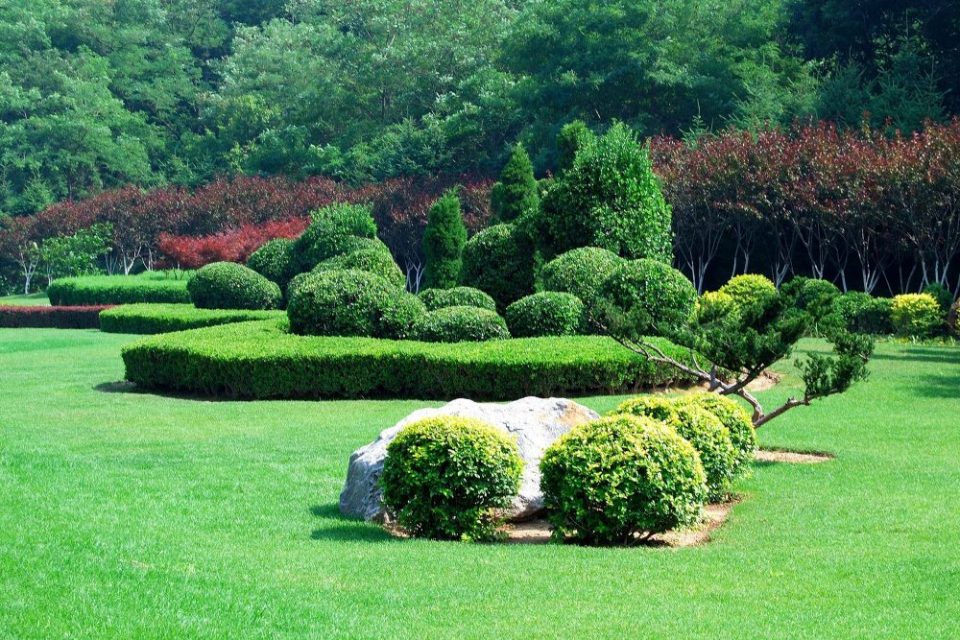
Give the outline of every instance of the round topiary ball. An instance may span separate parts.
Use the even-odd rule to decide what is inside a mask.
[[[696,319],[699,324],[708,324],[722,319],[727,316],[736,309],[736,304],[733,298],[727,294],[718,291],[716,292],[706,292],[698,299],[696,307]]]
[[[268,279],[278,284],[282,289],[286,287],[290,279],[294,274],[293,254],[294,240],[283,238],[278,238],[267,242],[263,245],[248,258],[247,266]]]
[[[636,337],[643,334],[655,334],[665,327],[674,326],[687,322],[692,315],[697,297],[697,293],[691,282],[679,271],[658,261],[646,259],[625,262],[617,267],[605,281],[601,290],[605,321],[619,326],[619,330],[628,337]]]
[[[585,544],[607,545],[635,543],[638,537],[694,524],[699,520],[706,496],[705,473],[699,456],[691,444],[662,422],[635,416],[621,415],[601,419],[578,426],[557,440],[545,453],[541,463],[541,486],[549,519],[554,528],[554,537],[568,537]]]
[[[377,230],[370,208],[363,205],[335,204],[313,212],[313,222],[297,240],[293,250],[296,269],[299,273],[309,271],[322,261],[357,248],[356,243],[357,238],[375,239]]]
[[[506,309],[505,318],[511,334],[515,337],[561,336],[575,335],[580,333],[585,323],[585,315],[584,304],[575,295],[559,292],[542,292],[519,299]]]
[[[474,307],[459,306],[442,308],[428,313],[415,325],[413,332],[418,340],[429,342],[483,341],[509,338],[510,334],[504,319],[495,312]]]
[[[191,300],[196,307],[211,309],[245,309],[260,310],[277,308],[281,302],[282,296],[279,286],[253,270],[243,265],[227,262],[216,262],[200,268],[187,285]]]
[[[388,446],[380,481],[385,506],[401,526],[413,536],[449,540],[493,540],[502,521],[501,510],[509,506],[519,489],[523,463],[516,443],[506,434],[479,420],[463,417],[439,416],[418,421],[405,427]]]
[[[650,418],[665,422],[675,419],[677,415],[677,410],[673,399],[657,395],[645,395],[631,398],[622,402],[609,415],[620,415],[625,414]]]
[[[738,307],[743,307],[767,302],[778,295],[776,287],[772,281],[764,276],[756,274],[745,274],[734,277],[719,289],[720,292],[730,296]]]
[[[850,332],[877,335],[888,335],[894,333],[894,329],[891,318],[892,300],[888,298],[874,297],[864,292],[853,291],[842,294],[834,302],[834,309],[844,327]]]
[[[520,298],[533,292],[534,280],[535,253],[533,244],[518,224],[498,224],[482,230],[469,239],[463,249],[461,281],[466,285],[477,288],[489,294],[501,310]]]
[[[926,293],[918,294],[903,294],[894,297],[891,306],[891,320],[894,328],[899,335],[907,337],[926,338],[932,337],[945,327],[946,315],[934,297]]]
[[[462,286],[448,289],[427,289],[420,292],[419,296],[426,306],[428,310],[432,311],[446,307],[461,306],[475,307],[496,312],[496,303],[491,296],[476,288]]]
[[[353,269],[372,273],[383,278],[396,287],[402,288],[406,287],[406,277],[390,254],[376,249],[371,248],[357,250],[322,261],[311,271],[315,272],[337,270],[348,270]]]
[[[583,247],[566,252],[544,265],[541,275],[543,288],[548,291],[566,292],[576,296],[587,305],[591,304],[599,293],[604,282],[625,260],[610,250],[594,247]]]
[[[735,400],[716,393],[699,391],[682,396],[676,399],[676,404],[695,406],[710,412],[719,419],[729,432],[731,441],[736,451],[736,457],[733,471],[735,476],[744,475],[748,470],[758,446],[755,430],[749,412]]]
[[[357,270],[331,271],[312,273],[292,281],[288,291],[289,299],[287,312],[292,333],[304,335],[324,335],[390,337],[382,319],[399,304],[407,293],[374,274]]]
[[[405,291],[401,290],[386,309],[384,309],[380,320],[380,337],[401,340],[416,339],[416,328],[427,314],[427,310],[424,304],[417,296]]]

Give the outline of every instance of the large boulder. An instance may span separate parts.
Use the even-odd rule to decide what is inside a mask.
[[[455,400],[442,407],[422,409],[412,413],[392,427],[382,432],[376,440],[354,452],[350,459],[346,481],[340,497],[340,511],[347,516],[382,521],[385,515],[379,481],[389,444],[404,427],[421,419],[444,415],[470,417],[484,421],[515,437],[524,466],[520,490],[509,511],[508,519],[521,520],[533,517],[543,508],[543,497],[541,492],[539,463],[545,450],[559,437],[578,425],[599,418],[597,413],[568,399],[527,397],[507,404],[478,403],[465,399]]]

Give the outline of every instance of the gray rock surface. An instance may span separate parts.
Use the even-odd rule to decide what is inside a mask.
[[[578,425],[599,418],[597,413],[568,399],[527,397],[507,404],[478,403],[465,399],[455,400],[442,407],[422,409],[412,413],[392,427],[383,431],[375,441],[357,450],[351,455],[346,481],[340,497],[340,511],[347,516],[382,521],[385,515],[381,491],[378,484],[389,444],[404,427],[421,419],[444,415],[476,418],[497,427],[515,438],[524,464],[520,490],[508,513],[510,520],[521,520],[532,517],[543,508],[543,498],[539,487],[540,479],[539,464],[544,452],[557,438]]]

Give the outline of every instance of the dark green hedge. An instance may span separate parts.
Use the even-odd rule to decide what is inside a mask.
[[[285,311],[199,309],[190,304],[132,304],[112,308],[100,314],[100,331],[112,333],[143,334],[142,335],[165,333],[247,321],[259,321],[285,318]]]
[[[444,399],[466,396],[475,399],[506,400],[525,396],[578,395],[627,392],[641,388],[684,382],[673,369],[658,367],[604,337],[588,336],[499,340],[487,342],[445,344],[359,338],[298,336],[288,333],[285,321],[271,321],[228,325],[146,338],[123,348],[127,379],[144,388],[240,398],[353,398],[374,397]],[[684,352],[661,339],[658,344],[679,358]]]
[[[187,289],[188,277],[184,276],[176,277],[158,278],[157,274],[132,276],[88,276],[56,279],[47,289],[48,298],[53,306],[73,306],[112,305],[149,302],[158,303],[189,303],[191,299]]]

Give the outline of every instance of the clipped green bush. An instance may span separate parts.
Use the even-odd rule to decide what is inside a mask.
[[[278,285],[246,266],[228,262],[210,263],[198,270],[188,284],[191,300],[197,308],[214,309],[274,309],[280,306],[282,299],[282,294]]]
[[[237,310],[199,309],[191,304],[166,304],[148,303],[123,305],[109,309],[100,313],[100,330],[109,333],[139,334],[144,335],[165,333],[239,322],[256,321],[282,318],[285,312],[276,310]]]
[[[956,336],[960,336],[960,299],[951,306],[947,319],[947,328],[951,335]]]
[[[417,340],[428,342],[452,342],[498,340],[509,338],[510,334],[503,318],[493,311],[467,306],[446,307],[429,312],[418,321],[412,330]]]
[[[625,414],[645,417],[664,422],[674,420],[677,416],[677,411],[674,400],[660,395],[644,395],[630,398],[621,402],[609,415],[621,415]]]
[[[190,303],[190,295],[186,286],[193,273],[175,272],[149,272],[135,276],[88,276],[65,278],[60,278],[51,283],[47,289],[48,297],[52,306],[76,306],[109,305],[136,303]]]
[[[808,314],[817,328],[826,321],[834,311],[834,303],[841,293],[837,286],[826,280],[797,276],[782,285],[781,292],[796,308],[800,309]]]
[[[523,216],[535,213],[539,206],[539,198],[538,187],[534,174],[532,163],[524,147],[518,143],[513,149],[509,159],[501,173],[499,181],[492,187],[490,196],[492,212],[494,219],[503,222],[510,222]]]
[[[922,292],[932,296],[936,300],[942,311],[946,316],[954,302],[954,298],[952,293],[947,287],[942,284],[937,282],[933,282],[925,286]]]
[[[733,278],[720,288],[719,291],[731,297],[738,307],[765,303],[778,295],[776,287],[770,279],[758,274],[743,274]]]
[[[535,259],[533,243],[517,225],[497,224],[477,233],[465,244],[462,256],[462,269],[461,280],[463,284],[477,288],[487,293],[496,301],[498,309],[504,309],[513,302],[533,292]]]
[[[705,292],[697,301],[695,312],[696,319],[699,324],[708,324],[719,320],[736,310],[737,306],[733,298],[729,295],[719,291],[713,292]]]
[[[892,309],[892,299],[875,297],[863,292],[848,292],[838,297],[834,302],[834,310],[842,325],[850,332],[875,335],[888,335],[894,333],[891,313]]]
[[[605,280],[626,261],[611,251],[596,247],[581,247],[564,253],[544,265],[541,274],[543,290],[565,292],[575,295],[588,306],[595,301]]]
[[[423,236],[423,248],[425,260],[424,283],[427,288],[451,288],[457,285],[462,269],[462,252],[467,239],[467,230],[463,220],[460,202],[456,191],[452,190],[446,193],[434,204],[429,213],[428,220]]]
[[[385,506],[403,528],[413,536],[444,540],[466,540],[485,541],[494,539],[503,520],[502,510],[509,506],[519,489],[523,463],[516,443],[508,435],[477,419],[451,416],[440,416],[421,420],[405,427],[388,446],[380,481]]]
[[[291,239],[278,238],[264,244],[247,259],[247,266],[268,279],[278,284],[282,289],[286,288],[289,281],[295,274],[294,255],[294,249],[295,241]]]
[[[897,334],[903,336],[921,338],[933,337],[943,328],[945,319],[943,311],[935,298],[929,294],[923,293],[919,294],[905,294],[894,297],[891,306],[891,320]]]
[[[674,401],[676,405],[686,405],[698,407],[707,411],[716,416],[727,430],[736,453],[733,469],[733,475],[738,476],[745,475],[748,471],[758,446],[756,435],[750,415],[744,407],[732,398],[715,393],[699,391],[681,396]]]
[[[359,270],[374,274],[381,277],[395,287],[404,288],[406,284],[406,276],[390,254],[374,248],[355,250],[323,261],[313,268],[313,272],[340,270]]]
[[[448,289],[427,289],[420,292],[419,297],[423,302],[428,310],[432,311],[446,307],[463,306],[475,307],[492,311],[497,311],[496,303],[491,296],[476,288],[460,286]]]
[[[511,334],[516,337],[559,336],[574,335],[582,332],[585,324],[585,310],[582,301],[572,294],[559,292],[542,292],[527,296],[511,304],[506,310],[505,319]]]
[[[308,398],[391,398],[450,399],[460,397],[491,400],[511,400],[527,395],[543,396],[600,395],[631,392],[635,388],[684,384],[690,381],[676,370],[635,355],[608,338],[595,336],[532,338],[446,344],[356,337],[299,336],[288,332],[283,321],[241,323],[149,337],[122,348],[127,379],[146,389],[178,391],[202,395],[257,399]],[[659,338],[653,342],[670,356],[688,363],[689,352]]]
[[[357,249],[356,239],[375,239],[377,230],[371,209],[368,205],[334,204],[311,213],[313,222],[297,240],[293,250],[295,271],[299,273],[309,271],[319,263],[332,257]]]
[[[699,456],[691,444],[663,423],[652,419],[620,414],[580,425],[557,440],[545,453],[540,466],[545,505],[556,538],[569,537],[581,543],[599,545],[634,544],[640,535],[648,535],[694,524],[699,520],[706,496],[706,476]]]
[[[287,310],[291,332],[302,335],[318,335],[392,337],[397,328],[383,321],[392,310],[403,304],[406,309],[406,292],[379,276],[369,272],[352,269],[314,272],[291,283]]]
[[[621,328],[630,335],[651,334],[659,331],[660,327],[677,325],[685,322],[692,316],[697,298],[697,293],[691,282],[678,270],[655,260],[642,259],[626,262],[615,269],[602,285],[601,293],[604,321]]]

